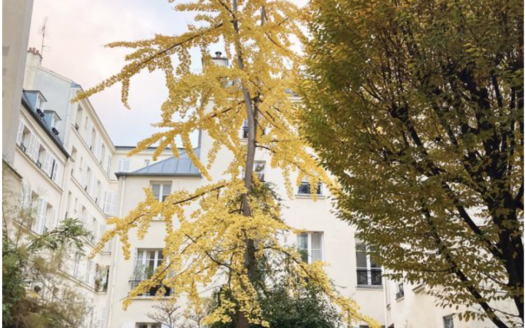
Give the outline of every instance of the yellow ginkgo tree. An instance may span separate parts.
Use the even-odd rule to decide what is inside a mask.
[[[296,129],[300,108],[293,100],[294,80],[298,73],[299,58],[291,47],[302,39],[300,9],[287,1],[203,0],[176,5],[175,10],[196,13],[194,25],[189,25],[186,33],[176,36],[157,35],[150,40],[111,43],[108,47],[125,47],[133,50],[126,58],[127,63],[120,72],[83,93],[79,98],[88,97],[115,84],[122,84],[122,101],[126,106],[131,78],[143,70],[163,71],[169,94],[162,106],[162,118],[156,125],[161,131],[140,142],[130,156],[152,145],[158,145],[154,157],[170,146],[175,157],[179,156],[177,149],[182,146],[209,184],[192,192],[177,191],[168,196],[163,203],[156,200],[151,191],[146,190],[146,199],[124,217],[107,220],[111,227],[95,250],[100,250],[104,243],[116,236],[121,240],[126,258],[130,256],[129,232],[133,229],[140,239],[147,234],[150,221],[160,214],[165,220],[166,230],[164,260],[150,279],[143,282],[131,292],[124,305],[130,304],[132,298],[161,283],[178,291],[176,296],[185,295],[187,306],[200,309],[202,302],[199,290],[222,278],[230,298],[221,297],[220,306],[208,316],[207,323],[231,321],[233,312],[237,327],[247,327],[251,324],[268,326],[261,312],[256,287],[268,281],[260,275],[262,258],[279,258],[290,267],[291,278],[288,282],[291,293],[308,283],[315,284],[340,310],[346,321],[367,323],[375,328],[373,320],[358,313],[354,302],[339,295],[332,287],[319,262],[310,266],[303,262],[297,249],[282,242],[281,236],[297,232],[280,218],[278,202],[265,191],[267,187],[253,173],[255,154],[259,151],[271,154],[271,168],[280,169],[290,198],[292,193],[291,173],[299,172],[298,181],[306,179],[314,186],[321,181],[333,187],[326,172],[318,166]],[[194,151],[190,136],[195,130],[207,133],[214,141],[207,155],[208,163],[202,163]],[[219,181],[214,180],[209,172],[219,151],[229,151],[233,159]],[[210,46],[223,43],[226,56],[232,59],[232,66],[214,64],[209,54]],[[203,72],[195,73],[190,70],[192,59],[188,50],[197,48],[202,52]],[[243,126],[247,129],[246,140],[241,140],[239,134]]]

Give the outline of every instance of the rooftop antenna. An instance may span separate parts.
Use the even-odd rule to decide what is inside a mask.
[[[49,49],[50,48],[45,45],[45,38],[48,34],[47,33],[47,17],[45,17],[44,20],[44,22],[42,26],[39,31],[39,34],[42,35],[41,51],[40,52],[42,56],[45,48]]]

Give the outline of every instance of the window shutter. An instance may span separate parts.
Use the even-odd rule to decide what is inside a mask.
[[[77,274],[77,279],[82,280],[84,280],[84,277],[86,269],[86,264],[82,257],[79,260]]]
[[[98,203],[101,208],[103,208],[104,204],[104,202],[103,193],[102,188],[100,184],[100,189],[99,187],[97,198],[98,200],[97,205]],[[99,185],[97,182],[97,189]]]
[[[91,278],[91,266],[92,264],[90,260],[86,260],[86,267],[84,281],[87,285],[89,285]]]
[[[30,158],[35,159],[34,156],[34,150],[37,142],[36,137],[32,134],[31,133],[30,138],[28,152],[28,156],[29,154]]]
[[[106,231],[106,227],[103,223],[99,225],[98,230],[98,239],[100,240]]]
[[[88,193],[93,199],[95,196],[95,188],[96,190],[95,183],[95,179],[94,172],[92,172],[90,179]]]
[[[36,161],[40,160],[39,159],[38,157],[39,153],[39,150],[41,145],[37,138],[35,137],[34,147],[33,149],[32,158]]]
[[[87,136],[87,141],[88,147],[91,147],[92,137],[92,130],[93,126],[91,122],[88,123]]]
[[[99,238],[100,238],[99,233],[99,225],[98,221],[95,221],[95,223],[92,232],[94,236],[94,239],[93,239],[95,243],[98,242]]]
[[[22,204],[24,208],[29,209],[31,205],[32,190],[29,184],[25,179],[23,182],[23,200]]]
[[[16,141],[17,144],[21,144],[23,138],[24,124],[22,121],[20,121],[18,130],[17,134]]]
[[[108,176],[110,175],[111,165],[111,157],[109,154],[107,161],[107,165],[106,172]]]
[[[50,222],[51,222],[49,230],[52,230],[56,228],[57,226],[57,218],[56,211],[53,206],[52,208],[51,206],[51,215]]]
[[[51,176],[52,164],[52,159],[53,161],[52,155],[48,152],[46,151],[44,158],[43,168],[44,172],[45,172],[49,175],[47,176]]]
[[[96,148],[96,157],[101,163],[102,157],[101,159],[102,143],[102,139],[99,137],[97,141]]]
[[[92,260],[91,267],[91,277],[90,286],[93,287],[94,287],[95,283],[96,271],[96,265]]]
[[[87,183],[87,165],[84,163],[82,170],[82,188],[86,188],[85,187]]]
[[[90,219],[92,218],[91,214],[88,213],[86,216],[85,220],[84,221],[84,226],[88,231],[92,231],[91,224],[92,220]]]
[[[120,159],[119,162],[118,171],[121,172],[129,172],[130,170],[130,160],[128,159]]]
[[[38,198],[37,202],[36,211],[35,215],[30,216],[33,218],[33,219],[31,223],[31,230],[38,232],[38,229],[41,211],[42,204],[43,200],[40,198]]]
[[[53,160],[51,176],[51,179],[56,182],[58,174],[58,161],[54,159]]]
[[[39,205],[37,219],[36,232],[41,234],[45,231],[44,230],[46,223],[47,202],[43,199],[39,199]]]

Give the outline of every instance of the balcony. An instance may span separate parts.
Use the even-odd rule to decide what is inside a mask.
[[[158,291],[163,287],[165,291],[163,295],[164,296],[170,296],[172,293],[172,288],[161,284],[158,284],[158,285],[151,288],[147,291],[141,294],[141,296],[152,297],[156,296]],[[143,280],[130,280],[129,283],[130,283],[130,287],[132,290],[136,288]]]

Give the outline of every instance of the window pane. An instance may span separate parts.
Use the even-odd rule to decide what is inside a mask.
[[[265,175],[264,177],[265,171],[265,162],[261,161],[258,161],[254,163],[254,171],[257,175],[259,180],[263,182],[265,181]]]
[[[318,261],[322,261],[322,252],[323,251],[319,250],[312,249],[312,262]]]
[[[357,284],[360,285],[368,285],[367,270],[365,269],[357,269]]]
[[[322,246],[322,233],[318,232],[313,232],[312,235],[312,249],[316,249],[320,250]]]
[[[381,270],[379,269],[374,269],[376,270],[371,270],[372,285],[382,285],[381,274]]]
[[[357,250],[356,255],[356,264],[358,268],[367,268],[367,266],[366,253],[362,251]]]
[[[152,189],[154,197],[155,197],[155,199],[159,200],[160,190],[160,185],[156,184],[153,184],[151,189]]]
[[[305,233],[298,235],[298,245],[299,249],[302,249],[307,250],[308,246],[308,235]]]
[[[298,194],[310,194],[310,184],[307,182],[301,182],[301,183],[298,189]]]
[[[170,194],[171,192],[171,184],[164,184],[163,187],[163,195],[166,196]]]
[[[443,317],[444,324],[444,328],[454,328],[454,326],[453,317],[451,316],[445,316],[447,317]]]
[[[304,233],[297,236],[298,240],[297,242],[298,244],[298,249],[304,262],[308,262],[308,235],[305,233]]]

